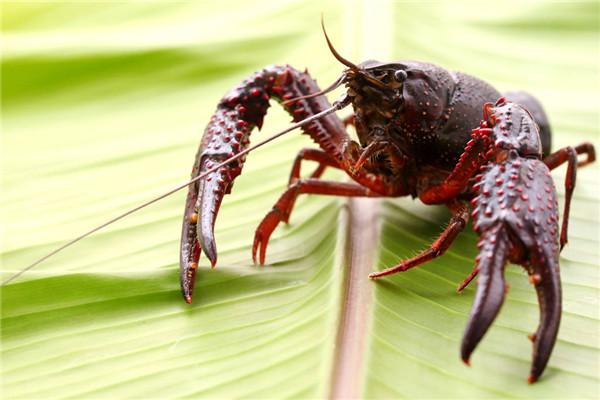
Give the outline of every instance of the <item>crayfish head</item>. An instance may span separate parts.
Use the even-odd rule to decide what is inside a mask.
[[[347,94],[353,106],[354,112],[354,119],[357,135],[362,148],[362,153],[354,168],[359,169],[364,163],[368,169],[377,169],[380,174],[396,175],[403,167],[406,160],[394,128],[394,123],[403,107],[403,87],[408,75],[403,65],[394,63],[383,63],[372,60],[361,63],[355,68],[350,68],[344,71],[344,83],[347,88]]]
[[[391,124],[403,108],[403,89],[404,83],[407,78],[407,73],[400,64],[381,63],[373,60],[360,63],[356,69],[346,69],[344,82],[347,88],[347,93],[352,103],[354,109],[357,132],[363,145],[368,141],[368,137],[372,135],[374,131],[388,131]]]
[[[396,173],[404,166],[406,159],[395,137],[392,133],[394,121],[402,110],[403,102],[403,91],[404,83],[408,77],[407,66],[400,63],[387,63],[371,60],[356,64],[341,56],[331,43],[322,21],[323,32],[328,46],[333,56],[347,68],[334,86],[344,84],[347,89],[347,97],[354,107],[354,122],[362,150],[353,168],[357,170],[367,164],[367,169],[374,168],[380,173],[387,171],[392,175]]]
[[[354,107],[356,116],[364,115],[367,119],[372,115],[378,126],[385,122],[389,122],[401,108],[403,84],[408,76],[405,65],[397,63],[384,63],[373,60],[366,61],[357,65],[343,57],[334,47],[328,36],[322,18],[321,22],[324,35],[328,46],[334,58],[347,67],[339,81],[347,87],[347,93]]]
[[[369,60],[358,65],[356,69],[349,69],[345,71],[345,77],[344,82],[356,112],[366,116],[380,116],[382,120],[391,120],[397,113],[401,111],[403,102],[403,87],[408,75],[404,66],[400,64],[392,63],[383,63],[373,60]]]

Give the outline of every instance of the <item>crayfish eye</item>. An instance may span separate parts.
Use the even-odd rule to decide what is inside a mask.
[[[394,72],[394,79],[399,82],[404,82],[407,78],[407,72],[403,70],[398,70]]]

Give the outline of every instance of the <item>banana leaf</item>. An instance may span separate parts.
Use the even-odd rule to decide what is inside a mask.
[[[468,228],[443,257],[410,271],[372,283],[365,278],[370,269],[382,269],[425,248],[441,230],[450,216],[443,208],[426,206],[407,198],[365,202],[309,195],[298,200],[289,225],[281,225],[271,238],[265,267],[252,265],[250,250],[255,228],[283,191],[294,154],[303,147],[314,146],[308,138],[293,133],[249,156],[243,173],[224,202],[215,228],[220,261],[213,271],[202,257],[192,306],[182,301],[178,281],[178,244],[185,192],[180,192],[101,231],[43,263],[2,288],[1,366],[3,398],[290,398],[357,397],[382,398],[597,398],[599,394],[599,222],[600,188],[597,163],[580,170],[571,211],[569,242],[560,256],[564,312],[557,344],[544,377],[533,386],[526,383],[532,348],[525,336],[538,325],[538,304],[525,272],[517,265],[506,268],[511,289],[500,315],[474,354],[471,369],[462,364],[457,351],[472,302],[475,284],[459,296],[454,289],[470,271],[477,253],[475,232]],[[71,238],[186,180],[204,127],[223,93],[265,64],[287,64],[309,69],[324,87],[343,70],[328,52],[318,23],[322,12],[331,37],[344,56],[357,62],[368,58],[424,60],[479,76],[503,91],[519,89],[534,93],[543,102],[552,123],[555,149],[589,140],[600,147],[598,2],[507,2],[488,4],[477,3],[233,1],[208,2],[3,2],[2,6],[2,197],[2,276],[3,280]],[[254,142],[287,125],[290,118],[274,106]],[[564,200],[564,166],[553,172],[561,204]],[[326,178],[344,180],[343,174],[328,171]]]

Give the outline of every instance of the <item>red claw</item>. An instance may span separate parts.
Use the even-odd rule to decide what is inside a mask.
[[[260,128],[269,105],[269,100],[272,96],[280,101],[287,98],[297,98],[297,101],[283,105],[296,122],[330,108],[329,102],[323,97],[307,96],[321,91],[307,73],[300,72],[288,66],[270,66],[256,73],[226,95],[219,104],[216,111],[205,130],[200,148],[196,156],[192,177],[196,177],[248,148],[250,134],[256,126]],[[180,255],[180,279],[182,291],[185,301],[190,303],[192,299],[196,270],[190,266],[198,262],[201,247],[214,268],[217,262],[217,249],[214,234],[215,221],[224,195],[230,193],[234,180],[241,172],[245,158],[245,156],[213,172],[204,179],[190,185],[184,215]],[[334,114],[312,122],[302,129],[332,155],[339,155],[337,144],[345,133],[342,123]],[[266,246],[260,251],[262,264]],[[196,215],[196,220],[191,219],[191,215]]]
[[[461,349],[461,358],[468,364],[471,354],[496,317],[503,303],[505,295],[504,269],[508,255],[509,245],[508,234],[506,228],[500,224],[483,235],[484,246],[481,251],[482,257],[478,267],[479,271],[479,277],[477,283],[477,289],[475,301],[472,307],[471,315],[464,334]]]
[[[479,275],[475,300],[463,338],[461,353],[462,360],[467,360],[498,314],[505,296],[504,268],[507,261],[523,265],[527,270],[537,293],[540,311],[540,321],[536,333],[530,336],[533,342],[533,358],[528,382],[534,383],[545,369],[556,340],[561,316],[561,289],[559,271],[558,210],[554,185],[547,166],[541,160],[541,145],[529,137],[525,140],[519,137],[520,130],[511,135],[496,136],[505,141],[502,150],[507,152],[505,160],[490,166],[484,174],[478,191],[480,195],[475,203],[475,227],[481,238],[482,246],[477,267]],[[527,122],[526,111],[511,103],[502,103],[503,107],[512,107],[513,113],[522,113],[521,126]],[[486,191],[497,192],[496,196],[481,196]]]

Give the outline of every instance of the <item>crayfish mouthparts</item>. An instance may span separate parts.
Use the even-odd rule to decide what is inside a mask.
[[[371,142],[368,146],[363,148],[360,156],[353,167],[355,171],[359,171],[363,166],[368,159],[373,157],[385,150],[388,145],[388,142],[383,140],[376,140]]]

